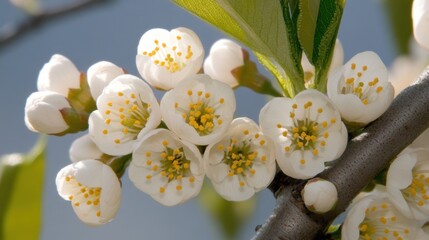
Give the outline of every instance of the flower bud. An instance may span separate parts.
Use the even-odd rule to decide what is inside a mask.
[[[104,153],[100,150],[88,134],[86,134],[76,139],[72,144],[69,150],[69,155],[72,162],[76,162],[89,159],[100,159]]]
[[[89,85],[92,97],[96,100],[101,94],[104,88],[115,78],[120,75],[125,74],[125,70],[121,68],[110,62],[105,61],[101,61],[94,64],[89,68],[87,72],[88,84]]]
[[[58,93],[68,98],[69,93],[69,89],[80,89],[80,76],[81,74],[72,62],[67,58],[58,54],[54,54],[51,58],[49,62],[44,65],[39,74],[37,82],[37,86],[39,91],[50,91]]]
[[[315,178],[307,182],[307,183],[301,193],[302,197],[307,208],[311,211],[317,213],[325,213],[329,211],[333,208],[336,203],[338,199],[338,195],[337,190],[333,183],[319,178]]]
[[[239,85],[238,81],[231,72],[233,70],[236,68],[244,65],[243,52],[242,47],[232,41],[228,39],[220,39],[213,44],[210,50],[210,53],[204,63],[204,72],[214,79],[226,83],[232,87],[235,87]]]
[[[60,133],[68,129],[69,127],[65,121],[60,111],[62,109],[71,107],[65,97],[57,93],[48,91],[44,91],[42,92],[35,92],[30,95],[27,99],[25,110],[25,122],[28,128],[32,131],[49,134],[55,134]]]

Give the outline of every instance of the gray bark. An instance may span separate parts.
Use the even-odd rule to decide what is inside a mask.
[[[414,84],[401,92],[395,99],[387,111],[379,118],[365,128],[363,132],[349,142],[346,150],[334,166],[321,173],[319,177],[331,181],[338,189],[338,203],[334,209],[323,215],[312,213],[306,209],[300,196],[300,192],[306,182],[294,180],[280,174],[276,178],[270,188],[275,194],[277,201],[276,206],[272,214],[257,232],[254,240],[267,240],[288,239],[295,240],[318,239],[322,238],[323,233],[335,218],[345,210],[355,196],[377,175],[388,166],[392,159],[406,147],[425,130],[429,127],[429,68],[425,71]]]

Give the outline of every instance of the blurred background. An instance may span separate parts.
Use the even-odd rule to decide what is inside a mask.
[[[135,57],[138,42],[142,34],[149,29],[157,27],[169,29],[183,26],[193,29],[199,36],[208,53],[211,44],[220,38],[225,37],[222,33],[166,0],[149,1],[131,0],[121,0],[95,6],[48,23],[0,49],[0,82],[4,84],[0,89],[0,155],[16,152],[27,152],[38,139],[38,135],[28,130],[24,124],[24,107],[27,96],[36,90],[36,82],[39,71],[54,53],[60,53],[71,59],[80,70],[86,72],[89,66],[101,60],[110,61],[126,69],[130,73],[136,75]],[[127,174],[123,176],[123,197],[122,206],[116,218],[105,226],[94,228],[81,223],[75,215],[69,203],[58,196],[55,185],[55,178],[58,171],[69,163],[68,150],[71,142],[82,134],[75,134],[62,137],[49,137],[44,181],[41,239],[47,240],[98,239],[196,239],[217,240],[223,238],[218,223],[210,217],[207,212],[196,199],[177,207],[164,207],[154,201],[148,196],[136,189],[129,180]],[[382,1],[370,0],[349,0],[345,9],[339,35],[344,48],[346,61],[359,52],[369,50],[377,52],[386,65],[390,65],[399,52],[395,46],[387,15]],[[273,209],[275,202],[273,196],[267,189],[256,195],[256,206],[254,212],[245,223],[236,239],[250,239],[254,234],[255,227],[264,222]],[[246,89],[236,89],[237,107],[236,116],[247,116],[256,120],[266,99]],[[0,5],[0,29],[3,30],[26,19],[26,14],[16,8],[7,0],[1,0]],[[43,6],[57,6],[74,0],[40,0]],[[157,92],[158,100],[162,96],[162,92]]]

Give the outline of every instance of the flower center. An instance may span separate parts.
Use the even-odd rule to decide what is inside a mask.
[[[135,140],[140,131],[145,127],[148,120],[150,116],[150,104],[144,102],[133,93],[127,96],[122,92],[118,92],[116,96],[121,97],[122,101],[112,102],[107,102],[107,110],[103,113],[108,116],[105,120],[106,127],[110,125],[112,122],[119,123],[123,134],[122,138],[118,138],[114,139],[114,143],[118,144],[125,140]],[[106,128],[101,131],[106,135],[110,133],[107,128]]]
[[[377,96],[383,90],[383,86],[377,86],[380,78],[376,77],[370,82],[365,87],[365,82],[358,80],[363,76],[364,72],[368,70],[368,67],[365,65],[361,67],[361,71],[356,71],[357,67],[355,63],[351,63],[351,69],[356,72],[356,76],[348,78],[343,82],[341,84],[341,94],[353,94],[358,97],[362,102],[362,103],[366,105],[375,100]]]
[[[175,105],[175,109],[182,112],[182,117],[187,124],[195,129],[200,136],[204,136],[212,133],[214,129],[216,124],[220,126],[223,122],[220,116],[215,114],[216,110],[218,104],[223,104],[225,99],[221,98],[216,104],[212,104],[213,101],[210,93],[208,92],[203,93],[202,91],[198,91],[195,95],[192,90],[188,90],[187,94],[190,98],[189,104],[186,108],[182,108],[176,101]]]
[[[229,171],[228,176],[240,175],[244,177],[251,173],[251,175],[255,174],[255,170],[252,169],[253,165],[253,160],[258,156],[258,151],[253,150],[250,143],[251,139],[244,140],[237,144],[237,139],[232,138],[229,145],[226,147],[226,151],[224,151],[224,155],[223,162],[229,166]],[[224,150],[224,145],[218,145],[219,150]],[[242,183],[239,184],[242,185]]]
[[[359,240],[374,240],[397,239],[395,240],[409,239],[409,236],[407,236],[411,231],[406,227],[401,224],[397,224],[397,218],[388,208],[392,207],[388,203],[384,202],[379,206],[371,206],[366,209],[366,216],[364,220],[359,226],[359,231],[360,233]]]
[[[413,178],[411,183],[407,188],[402,190],[402,192],[407,201],[414,202],[419,206],[421,207],[425,205],[429,204],[429,197],[428,193],[429,187],[429,173],[421,173],[413,172]]]
[[[96,208],[96,213],[95,213],[97,217],[101,216],[100,205],[99,207],[100,201],[100,197],[102,189],[99,187],[88,187],[83,185],[79,182],[76,180],[74,176],[66,176],[65,180],[70,187],[71,191],[71,193],[68,198],[72,203],[75,207],[79,207],[83,205],[87,205],[87,206]]]
[[[191,175],[190,166],[190,161],[186,157],[182,147],[178,148],[172,148],[168,147],[169,143],[166,139],[162,143],[164,147],[164,151],[160,152],[160,166],[157,164],[152,164],[152,160],[150,159],[152,155],[151,151],[146,152],[147,159],[146,164],[152,168],[153,174],[148,174],[146,177],[147,181],[151,179],[154,174],[160,173],[162,177],[166,177],[168,179],[168,183],[177,180],[176,190],[178,191],[182,190],[182,179],[185,177],[189,177],[188,180],[191,184],[195,181],[195,177]],[[166,189],[164,187],[160,187],[159,192],[164,193]]]
[[[277,126],[280,130],[283,137],[289,139],[290,144],[284,147],[284,151],[287,153],[297,150],[304,151],[311,151],[316,157],[319,153],[319,149],[326,147],[326,139],[329,138],[329,133],[325,130],[335,123],[336,123],[336,118],[331,118],[330,122],[326,121],[320,122],[318,121],[319,115],[323,113],[324,109],[322,108],[317,109],[317,113],[316,116],[311,116],[312,101],[309,101],[302,106],[304,110],[304,114],[303,118],[299,119],[296,116],[296,111],[299,107],[297,103],[292,105],[292,110],[289,114],[289,116],[292,120],[293,124],[292,126],[286,126],[280,123],[277,124]],[[300,164],[305,165],[306,161],[303,157],[300,161]]]
[[[154,40],[155,46],[152,50],[148,51],[144,51],[142,54],[149,57],[153,63],[159,66],[163,67],[168,71],[173,73],[179,71],[186,66],[189,62],[193,55],[192,49],[191,45],[187,45],[181,49],[177,46],[180,46],[182,38],[180,35],[176,35],[177,45],[173,45],[171,46],[164,42],[162,43],[157,39]]]

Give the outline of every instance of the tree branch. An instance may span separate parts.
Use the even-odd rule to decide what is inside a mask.
[[[24,36],[28,33],[42,26],[46,23],[52,21],[79,11],[99,4],[111,2],[113,0],[80,0],[63,6],[44,10],[37,14],[29,17],[21,23],[11,27],[9,27],[1,32],[0,33],[0,50],[20,37]]]
[[[271,188],[275,193],[277,200],[276,207],[267,221],[257,232],[254,240],[264,240],[289,239],[294,240],[317,239],[323,236],[323,232],[340,213],[344,212],[351,201],[375,176],[389,165],[390,161],[406,147],[425,130],[429,127],[429,67],[420,77],[415,84],[406,89],[399,94],[385,113],[370,125],[359,135],[350,141],[345,152],[333,167],[321,173],[319,177],[331,181],[338,189],[338,202],[336,208],[323,215],[316,214],[308,211],[303,204],[300,193],[306,181],[295,181],[290,185],[290,178],[277,176],[275,180],[282,183],[272,184]]]

